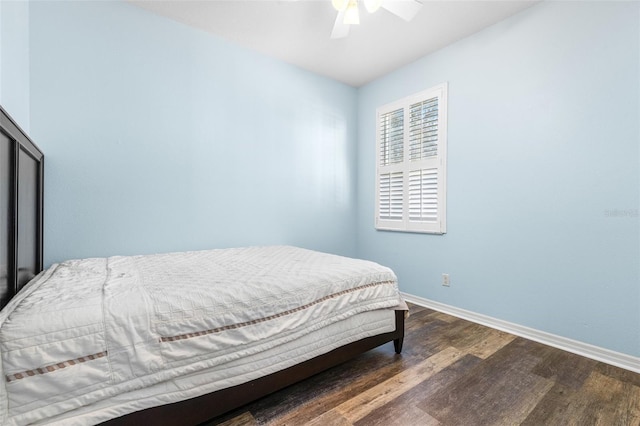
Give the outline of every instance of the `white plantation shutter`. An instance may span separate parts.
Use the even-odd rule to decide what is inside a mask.
[[[409,140],[410,157],[412,162],[423,158],[437,155],[438,137],[438,125],[439,105],[438,98],[436,97],[410,105]]]
[[[409,221],[423,221],[436,222],[438,219],[438,169],[420,169],[418,170],[412,170],[409,174]]]
[[[380,137],[382,142],[380,145],[380,161],[382,165],[396,164],[402,162],[404,158],[404,150],[403,146],[404,142],[404,114],[402,109],[389,112],[382,115],[380,119]]]
[[[377,110],[377,132],[376,149],[377,153],[376,192],[376,229],[442,234],[446,232],[446,210],[445,195],[446,159],[447,87],[446,83],[382,107]]]
[[[395,220],[401,220],[403,217],[403,172],[395,172],[391,173],[381,174],[379,182],[380,194],[379,216],[384,219]]]

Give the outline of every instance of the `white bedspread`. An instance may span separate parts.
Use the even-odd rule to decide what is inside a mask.
[[[27,424],[45,419],[119,395],[259,353],[294,340],[359,313],[394,306],[398,303],[397,282],[392,270],[373,263],[286,246],[216,250],[158,255],[77,260],[54,265],[31,282],[0,314],[0,340],[2,383],[0,390],[0,424]]]

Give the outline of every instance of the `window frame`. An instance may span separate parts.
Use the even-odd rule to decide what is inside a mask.
[[[376,149],[375,229],[380,230],[419,233],[446,234],[446,184],[448,83],[446,82],[379,107],[376,111]],[[410,123],[411,105],[438,98],[437,139],[437,154],[432,156],[412,161],[410,155]],[[435,220],[411,220],[409,207],[410,199],[410,173],[419,170],[437,170],[436,185],[436,211]],[[382,127],[381,116],[403,109],[403,157],[401,162],[382,164]],[[403,173],[402,192],[402,219],[381,218],[381,177],[394,173]],[[391,187],[388,194],[389,213],[392,209]],[[421,207],[426,197],[421,193],[419,201]],[[396,209],[398,205],[396,197]]]

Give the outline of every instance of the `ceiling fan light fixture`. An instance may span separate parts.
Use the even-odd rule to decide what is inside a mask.
[[[349,0],[332,0],[332,4],[335,9],[340,12],[340,11],[344,11],[349,3]]]
[[[358,4],[357,0],[349,0],[347,7],[344,13],[344,25],[359,25],[359,15]]]
[[[381,6],[382,2],[382,0],[364,0],[364,3],[365,7],[369,13],[373,13],[377,11]]]

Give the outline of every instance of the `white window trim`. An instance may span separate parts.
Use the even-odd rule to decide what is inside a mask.
[[[376,160],[375,229],[408,232],[442,234],[446,233],[446,180],[447,136],[447,98],[448,86],[446,82],[426,90],[409,96],[378,108],[376,112]],[[409,138],[409,109],[410,105],[430,99],[438,97],[438,148],[436,156],[424,158],[417,161],[410,161]],[[419,169],[437,169],[437,218],[433,221],[413,221],[409,219],[409,171]],[[381,165],[381,115],[403,108],[404,116],[403,161],[395,164]],[[395,172],[402,172],[404,177],[403,182],[403,190],[402,219],[381,219],[380,214],[380,183],[381,175]]]

